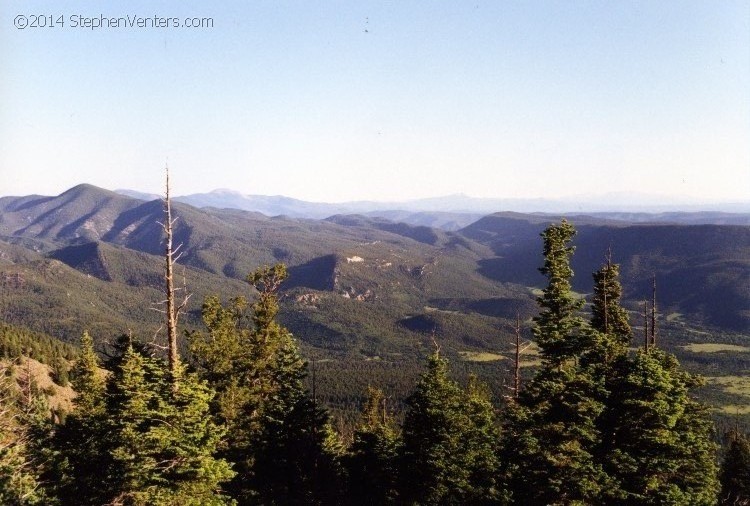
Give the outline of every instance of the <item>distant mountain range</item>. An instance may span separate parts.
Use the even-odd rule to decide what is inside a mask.
[[[286,216],[296,218],[320,219],[339,214],[358,214],[381,217],[418,225],[424,225],[451,230],[457,230],[488,214],[508,211],[530,213],[579,214],[583,213],[634,222],[650,222],[659,221],[679,223],[750,224],[750,203],[701,203],[687,198],[667,200],[663,197],[634,193],[622,193],[554,200],[548,199],[501,199],[475,198],[460,194],[398,202],[359,201],[340,203],[310,202],[282,196],[245,195],[227,188],[208,192],[175,197],[175,201],[183,202],[199,208],[211,207],[220,209],[227,208],[258,212],[268,216]],[[118,193],[142,200],[154,200],[161,196],[129,190],[117,190]]]
[[[358,214],[337,214],[322,220],[266,216],[262,213],[215,207],[198,208],[177,201],[175,239],[183,245],[181,263],[190,270],[189,277],[198,294],[243,290],[241,280],[256,266],[282,261],[290,267],[288,304],[307,307],[286,313],[293,330],[327,345],[371,349],[383,338],[375,327],[362,326],[364,321],[380,321],[397,342],[407,342],[409,333],[440,329],[458,342],[480,342],[492,333],[493,318],[513,318],[517,309],[528,315],[534,312],[533,288],[544,284],[538,269],[541,257],[539,233],[561,215],[504,212],[483,216],[464,227],[451,212],[380,211],[390,218]],[[47,292],[50,306],[67,299],[58,294],[71,291],[56,282],[65,279],[75,285],[75,271],[97,280],[96,294],[111,294],[112,305],[94,319],[120,323],[139,308],[158,298],[162,251],[162,202],[137,199],[89,185],[79,185],[57,196],[0,197],[0,266],[5,277],[21,272],[59,272],[57,277],[39,273],[41,285],[27,294],[29,307],[42,303]],[[611,246],[615,260],[621,264],[626,297],[632,307],[648,295],[652,276],[657,276],[661,308],[701,323],[742,331],[750,330],[750,231],[746,215],[711,213],[634,214],[603,213],[567,215],[577,228],[574,287],[583,294],[591,290],[590,274],[602,264],[604,252]],[[71,318],[55,322],[75,334],[86,322]],[[118,306],[113,302],[131,296],[134,305]],[[27,311],[21,324],[39,319]],[[191,321],[199,323],[195,312]]]

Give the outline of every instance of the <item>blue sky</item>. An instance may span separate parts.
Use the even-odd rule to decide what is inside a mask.
[[[0,195],[57,194],[82,181],[105,187],[161,192],[164,161],[169,160],[177,195],[227,187],[248,194],[281,194],[318,201],[395,200],[460,193],[481,197],[546,197],[638,191],[712,201],[750,201],[750,2],[459,1],[327,2],[298,1],[206,2],[4,0],[0,6]],[[71,16],[101,17],[212,17],[214,28],[73,28]],[[16,29],[15,18],[43,14],[64,18],[65,27]]]

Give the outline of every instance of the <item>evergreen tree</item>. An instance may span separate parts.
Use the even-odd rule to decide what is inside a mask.
[[[104,399],[105,385],[103,371],[100,371],[99,361],[94,348],[93,340],[88,332],[84,332],[81,339],[81,350],[72,371],[73,375],[72,383],[77,395],[74,401],[76,411],[79,415],[88,416],[101,414],[104,408]]]
[[[544,246],[544,266],[539,270],[548,278],[548,285],[537,300],[542,312],[535,319],[534,333],[542,358],[542,366],[521,396],[515,420],[519,425],[513,429],[519,440],[513,444],[519,462],[511,479],[514,500],[539,504],[570,504],[595,502],[608,484],[608,478],[595,458],[599,437],[596,422],[604,407],[602,401],[604,395],[601,384],[585,365],[587,357],[599,355],[598,344],[601,340],[587,328],[578,312],[584,303],[572,293],[570,281],[573,272],[570,266],[570,259],[574,250],[569,244],[575,234],[573,226],[564,220],[558,225],[551,225],[542,234]]]
[[[501,494],[496,486],[497,462],[496,454],[499,438],[494,412],[484,387],[472,379],[468,392],[463,392],[455,382],[449,379],[447,361],[436,352],[429,357],[427,370],[422,376],[411,396],[406,401],[408,409],[406,413],[403,428],[403,442],[400,473],[403,498],[407,503],[426,504],[478,504],[489,503],[499,500]]]
[[[40,484],[41,465],[34,457],[32,434],[27,424],[28,420],[27,414],[23,408],[23,402],[15,385],[10,368],[3,365],[0,369],[0,504],[11,506],[17,506],[54,504],[50,497],[46,496]]]
[[[338,501],[341,488],[339,460],[341,449],[336,436],[328,422],[328,414],[315,403],[304,386],[307,364],[301,357],[293,335],[275,320],[278,310],[278,289],[288,275],[283,263],[259,269],[248,276],[248,281],[258,290],[259,296],[253,307],[254,332],[251,359],[261,380],[255,393],[261,401],[259,408],[259,431],[252,472],[252,482],[263,504],[330,504]]]
[[[678,434],[679,448],[678,458],[680,459],[679,468],[675,481],[676,485],[687,494],[689,504],[700,505],[711,505],[716,504],[716,498],[721,489],[718,474],[717,457],[718,449],[715,440],[715,427],[710,415],[710,408],[688,396],[683,414],[678,421],[676,428]],[[703,384],[702,380],[680,370],[682,379],[686,382],[688,393],[694,388]]]
[[[107,493],[107,480],[100,474],[110,466],[109,454],[104,444],[107,439],[105,429],[105,388],[104,375],[100,370],[92,339],[88,332],[84,332],[81,341],[81,352],[73,368],[73,387],[77,394],[74,400],[74,410],[56,430],[53,443],[58,455],[57,475],[51,479],[56,485],[56,494],[63,504],[78,505],[93,504],[102,504]]]
[[[688,390],[696,384],[693,378],[679,369],[679,365],[674,357],[656,349],[638,352],[635,357],[620,361],[619,370],[612,385],[613,392],[608,401],[604,441],[604,463],[617,484],[609,490],[607,503],[629,505],[685,504],[696,505],[715,504],[717,489],[715,447],[712,441],[712,426],[705,409],[688,397]]]
[[[619,266],[612,263],[608,254],[607,262],[594,276],[594,292],[591,323],[595,345],[583,361],[586,369],[601,388],[599,399],[606,407],[597,421],[600,440],[595,456],[612,481],[603,491],[602,500],[608,504],[712,504],[716,493],[715,446],[712,441],[712,426],[706,408],[689,398],[689,390],[697,385],[697,379],[682,371],[674,357],[655,349],[640,352],[634,357],[627,357],[627,347],[632,337],[626,311],[619,305],[622,291],[619,281]]]
[[[721,487],[720,504],[730,506],[750,506],[750,437],[734,429],[728,435],[728,445],[722,463],[720,477]]]
[[[397,460],[401,443],[395,422],[386,409],[384,393],[380,390],[370,387],[366,404],[360,422],[353,435],[353,441],[348,451],[345,462],[348,476],[348,497],[351,504],[379,505],[395,503],[397,499],[398,467]]]
[[[551,225],[542,233],[544,264],[539,270],[547,278],[548,283],[541,296],[536,299],[541,310],[539,315],[534,318],[535,325],[533,331],[536,342],[540,349],[545,368],[555,368],[562,369],[566,362],[577,359],[583,352],[588,351],[590,336],[584,330],[584,322],[579,313],[584,304],[584,300],[575,296],[572,290],[570,281],[573,275],[570,259],[576,249],[569,244],[576,233],[573,225],[563,219],[559,225]]]
[[[162,389],[163,375],[161,368],[154,364],[152,358],[142,356],[129,347],[125,352],[118,367],[113,370],[108,386],[108,403],[107,410],[110,453],[113,460],[112,467],[109,471],[109,490],[113,495],[114,502],[125,504],[146,504],[156,487],[165,484],[159,479],[159,474],[156,468],[158,461],[158,443],[148,436],[157,417],[162,419],[166,418],[164,413],[158,410],[163,407],[157,389]],[[148,364],[151,377],[147,377]]]
[[[132,346],[126,350],[108,383],[107,427],[109,451],[113,462],[108,473],[113,502],[136,505],[217,505],[230,503],[229,499],[221,494],[220,484],[235,475],[226,461],[212,457],[224,430],[213,422],[209,414],[209,403],[213,394],[206,385],[180,367],[176,370],[179,387],[175,392],[173,385],[174,377],[161,360],[136,352]]]
[[[415,390],[407,400],[407,410],[403,426],[403,447],[401,472],[403,497],[408,504],[461,504],[469,491],[470,472],[466,465],[464,433],[463,398],[461,390],[456,383],[448,378],[448,363],[436,352],[429,357],[427,369],[418,382]]]
[[[188,334],[191,352],[200,374],[217,391],[212,406],[212,411],[220,423],[224,425],[231,436],[231,445],[222,444],[222,454],[235,463],[235,470],[239,472],[235,482],[244,482],[249,471],[244,462],[258,433],[258,411],[260,404],[259,390],[265,390],[253,359],[254,337],[247,325],[249,318],[245,315],[249,303],[242,297],[233,298],[226,308],[216,296],[210,296],[203,302],[202,317],[208,333],[194,332]]]
[[[291,340],[279,350],[274,365],[274,374],[278,387],[277,391],[261,408],[261,428],[256,445],[252,478],[253,488],[258,492],[261,504],[334,504],[338,502],[341,486],[339,460],[341,449],[336,436],[328,422],[327,412],[316,405],[304,387],[305,364],[300,358],[295,345]]]
[[[499,463],[498,456],[498,448],[500,441],[499,427],[494,408],[490,399],[489,389],[474,376],[470,376],[465,395],[465,412],[467,419],[465,442],[468,459],[470,489],[467,502],[474,504],[487,504],[507,500],[507,495],[498,480]]]
[[[219,419],[227,423],[233,438],[225,443],[224,455],[233,462],[238,473],[230,487],[234,496],[244,503],[255,502],[270,504],[308,504],[333,501],[340,492],[338,456],[340,448],[328,421],[328,414],[314,403],[303,384],[307,367],[290,332],[275,321],[278,310],[278,290],[287,276],[286,268],[280,264],[270,267],[264,267],[250,274],[247,280],[257,289],[258,297],[252,307],[249,329],[245,312],[248,303],[242,298],[233,299],[229,307],[224,307],[217,298],[208,298],[203,308],[203,318],[209,333],[194,333],[190,335],[192,351],[199,364],[200,371],[218,392],[214,410]]]
[[[619,265],[611,262],[611,254],[608,254],[606,264],[593,274],[594,282],[592,305],[591,328],[608,337],[607,350],[608,354],[604,360],[610,360],[617,356],[625,354],[632,337],[632,331],[628,319],[627,311],[621,307],[622,288],[619,279]]]

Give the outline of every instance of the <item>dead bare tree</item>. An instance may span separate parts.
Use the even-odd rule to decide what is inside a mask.
[[[650,346],[655,348],[656,344],[656,277],[654,274],[652,285],[652,294],[651,317]]]
[[[643,303],[644,309],[644,314],[643,312],[644,320],[644,351],[648,352],[649,348],[649,330],[648,307],[648,301],[644,299]]]
[[[608,300],[608,289],[609,287],[606,283],[603,290],[604,316],[604,333],[608,335],[608,315],[609,311]],[[606,268],[607,276],[605,276],[605,284],[609,279],[608,277],[612,268],[612,255],[611,244],[607,250],[605,257],[606,261]]]
[[[166,170],[166,185],[165,196],[163,200],[165,219],[163,223],[159,222],[166,234],[165,257],[165,293],[166,299],[160,302],[160,305],[164,305],[166,309],[156,309],[166,315],[168,363],[173,388],[177,389],[178,379],[178,371],[180,360],[177,342],[177,327],[179,318],[187,304],[191,294],[187,293],[185,280],[183,275],[183,288],[175,288],[174,275],[174,266],[183,254],[179,251],[183,244],[173,247],[173,228],[177,218],[172,217],[169,170],[167,165]],[[175,293],[179,290],[183,290],[183,299],[178,304]]]
[[[520,361],[521,354],[532,344],[529,342],[523,342],[521,338],[521,327],[520,314],[517,312],[516,319],[516,323],[514,328],[515,332],[514,349],[513,374],[513,384],[508,387],[512,392],[512,399],[518,399],[521,390]]]

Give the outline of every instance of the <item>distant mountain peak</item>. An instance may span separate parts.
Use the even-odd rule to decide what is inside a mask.
[[[237,197],[244,197],[245,195],[240,192],[236,190],[225,188],[219,188],[213,190],[207,193],[209,193],[215,195],[229,195]]]
[[[61,193],[60,196],[71,195],[76,195],[86,193],[114,194],[115,192],[108,190],[86,183],[82,183],[71,188]]]

